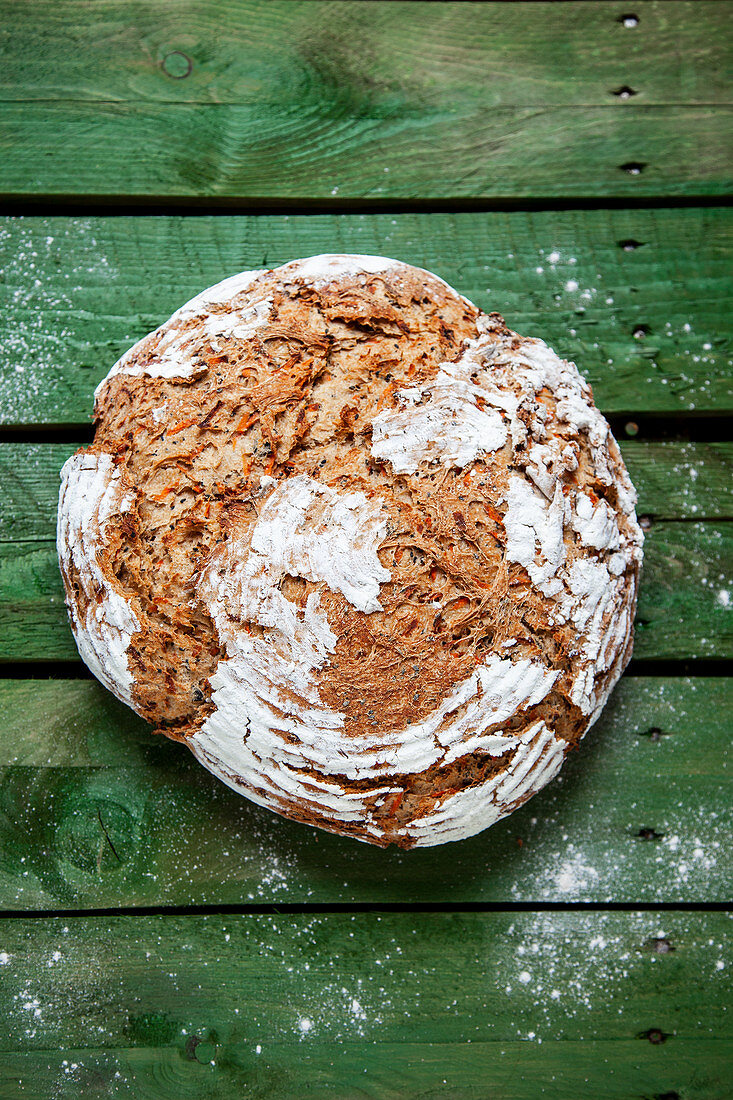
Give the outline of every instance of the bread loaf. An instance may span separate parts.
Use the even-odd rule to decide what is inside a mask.
[[[290,818],[380,845],[427,846],[471,836],[513,810],[551,779],[598,715],[630,656],[642,539],[634,512],[635,495],[611,432],[576,368],[538,340],[517,336],[496,313],[486,315],[435,275],[382,257],[326,255],[235,276],[200,294],[122,357],[96,391],[94,443],[69,459],[62,472],[57,542],[71,623],[82,658],[102,683],[167,736],[183,742],[207,768],[241,794]]]

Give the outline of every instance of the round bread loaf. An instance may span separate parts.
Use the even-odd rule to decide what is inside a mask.
[[[72,457],[63,468],[57,541],[71,622],[81,656],[101,682],[167,736],[182,741],[208,769],[244,796],[285,816],[379,845],[428,846],[473,835],[515,809],[550,780],[596,718],[629,658],[643,538],[634,513],[635,495],[614,439],[579,372],[538,340],[521,338],[428,272],[381,257],[325,255],[234,276],[197,296],[120,359],[97,390],[95,443]]]

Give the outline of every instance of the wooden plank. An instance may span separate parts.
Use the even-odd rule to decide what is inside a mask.
[[[54,543],[46,542],[0,544],[0,662],[38,660],[43,661],[74,660],[78,657],[66,616],[63,589],[59,572]]]
[[[733,410],[733,329],[729,272],[733,258],[733,211],[720,208],[405,215],[277,217],[123,217],[6,219],[0,223],[0,348],[0,422],[8,425],[89,424],[93,390],[119,355],[196,292],[237,271],[327,251],[387,254],[435,271],[487,310],[498,310],[518,332],[545,338],[559,353],[574,360],[592,383],[599,406],[607,413],[678,413]]]
[[[671,1045],[657,1045],[635,1038],[625,1041],[566,1040],[551,1044],[520,1040],[493,1044],[474,1037],[464,1043],[361,1042],[308,1043],[295,1049],[271,1046],[265,1063],[246,1039],[226,1045],[227,1067],[203,1059],[220,1053],[217,1044],[201,1044],[190,1058],[175,1047],[68,1048],[5,1055],[0,1066],[0,1082],[5,1100],[44,1100],[84,1095],[142,1097],[158,1100],[228,1100],[233,1095],[265,1097],[269,1100],[298,1100],[334,1096],[341,1100],[417,1100],[442,1095],[478,1100],[499,1095],[504,1100],[566,1100],[570,1097],[601,1096],[606,1100],[628,1100],[629,1096],[719,1100],[732,1092],[730,1043],[713,1039],[677,1040]]]
[[[733,624],[731,620],[731,590],[733,579],[733,525],[658,523],[648,532],[645,544],[645,561],[636,620],[635,657],[661,660],[685,657],[729,658],[733,653]]]
[[[75,452],[80,444],[71,443],[53,444],[0,443],[0,482],[3,486],[3,493],[0,499],[0,542],[10,541],[14,542],[44,540],[54,537],[57,513],[60,469],[67,458]]]
[[[725,10],[719,3],[639,2],[637,25],[627,27],[619,3],[504,4],[356,3],[221,2],[202,9],[186,0],[152,4],[114,0],[95,4],[93,17],[82,0],[60,0],[49,19],[48,4],[3,4],[10,25],[3,52],[5,98],[0,153],[0,191],[8,195],[208,196],[250,199],[429,199],[599,196],[724,195],[731,185],[728,133]],[[614,94],[629,86],[636,95]]]
[[[50,7],[42,0],[25,0],[22,4],[2,2],[5,42],[0,73],[0,102],[71,101],[92,103],[255,104],[284,112],[298,98],[320,107],[337,88],[353,97],[338,107],[371,113],[378,104],[385,118],[409,104],[413,113],[448,106],[455,112],[473,106],[586,106],[628,101],[612,94],[623,84],[633,85],[636,103],[659,106],[730,104],[724,9],[716,0],[638,0],[633,6],[639,24],[627,28],[618,17],[627,11],[615,0],[601,2],[515,3],[485,2],[472,11],[460,3],[312,2],[306,5],[278,0],[220,0],[203,6],[190,0],[143,3],[138,0],[96,0],[92,14],[86,0],[59,0]],[[191,59],[191,72],[182,57],[170,55],[178,49]]]
[[[646,532],[645,561],[638,612],[635,657],[649,659],[730,658],[733,653],[733,632],[730,625],[731,563],[733,559],[733,525],[728,521],[689,523],[661,521]],[[77,653],[67,621],[54,541],[46,540],[0,542],[0,663],[77,660]]]
[[[720,519],[733,518],[733,487],[730,482],[733,465],[733,444],[725,443],[670,442],[622,440],[621,449],[639,496],[637,513],[660,518],[689,519],[699,518]],[[0,443],[0,482],[3,486],[3,494],[0,498],[0,542],[15,542],[51,539],[55,531],[60,468],[78,446],[72,443]]]
[[[730,990],[729,917],[723,913],[435,913],[244,916],[87,917],[3,922],[5,971],[0,1001],[5,1022],[2,1036],[4,1097],[37,1097],[77,1095],[226,1098],[235,1096],[364,1098],[487,1097],[640,1096],[724,1097],[733,1086],[730,1018],[720,1008]]]
[[[73,196],[133,199],[206,198],[262,204],[272,200],[326,199],[336,190],[339,200],[452,200],[479,198],[504,203],[540,199],[715,197],[728,195],[733,184],[726,144],[731,125],[730,108],[689,107],[495,108],[480,107],[463,118],[454,118],[447,103],[434,119],[406,120],[401,113],[388,124],[381,118],[340,118],[329,102],[325,117],[312,118],[300,105],[265,119],[261,108],[214,105],[203,111],[200,105],[139,107],[125,104],[10,104],[4,105],[0,149],[0,198]]]
[[[1,746],[0,906],[5,909],[128,907],[163,905],[297,903],[625,902],[629,903],[722,902],[728,897],[733,858],[730,779],[726,771],[733,693],[725,679],[631,678],[623,679],[601,719],[555,781],[518,811],[481,835],[457,844],[406,852],[376,849],[287,821],[235,794],[204,770],[183,747],[150,734],[145,724],[92,681],[0,681],[0,704],[6,735]]]
[[[712,443],[708,444],[672,441],[653,442],[622,440],[620,445],[627,468],[638,493],[638,514],[652,516],[658,519],[681,518],[730,518],[733,501],[733,485],[731,475],[733,468],[733,445],[725,443]]]

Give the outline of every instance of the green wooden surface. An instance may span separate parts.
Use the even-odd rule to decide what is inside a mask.
[[[733,524],[729,521],[687,523],[660,521],[646,531],[645,562],[638,607],[635,657],[650,659],[730,658],[733,654],[733,630],[730,613],[731,574],[733,567]],[[77,660],[77,653],[68,624],[54,541],[33,539],[0,543],[0,663]]]
[[[0,762],[0,907],[6,909],[122,907],[187,904],[512,902],[595,903],[723,902],[728,898],[733,848],[729,754],[733,693],[723,679],[627,678],[618,686],[606,711],[557,780],[509,818],[464,843],[408,852],[379,850],[286,821],[248,802],[208,774],[183,747],[151,734],[148,727],[92,681],[1,681],[0,702],[7,732]]]
[[[610,1100],[626,1100],[630,1097],[696,1100],[720,1100],[730,1093],[730,1045],[723,1040],[680,1040],[671,1045],[651,1045],[648,1040],[600,1041],[583,1039],[547,1045],[521,1040],[489,1045],[478,1038],[462,1043],[349,1043],[345,1041],[275,1049],[263,1070],[246,1044],[230,1053],[226,1067],[202,1063],[173,1048],[69,1049],[6,1055],[0,1067],[0,1082],[7,1100],[27,1100],[28,1096],[77,1097],[82,1087],[86,1094],[152,1100],[300,1100],[304,1097],[343,1100],[434,1100],[446,1096],[463,1100],[527,1100],[582,1100],[591,1095]],[[199,1057],[216,1052],[214,1045],[206,1044]]]
[[[700,658],[730,659],[731,455],[719,417],[732,410],[731,211],[722,206],[633,206],[635,200],[725,198],[730,189],[730,4],[727,0],[551,3],[323,3],[168,0],[0,0],[0,197],[40,203],[37,216],[0,221],[0,424],[16,432],[0,452],[0,798],[0,1097],[10,1100],[95,1096],[136,1100],[291,1100],[584,1099],[719,1100],[733,1094],[728,916],[722,912],[663,908],[726,903],[731,885],[730,686]],[[92,680],[40,679],[49,662],[78,659],[65,618],[53,544],[58,468],[75,446],[43,435],[47,427],[88,428],[93,388],[121,352],[199,290],[239,270],[324,251],[385,253],[434,270],[486,309],[498,309],[519,332],[543,337],[590,378],[600,408],[624,422],[661,416],[670,441],[622,438],[622,448],[649,523],[635,653],[656,675],[624,677],[600,721],[554,782],[511,817],[463,843],[411,852],[380,851],[285,821],[237,796],[203,770],[182,747],[158,737]],[[92,204],[107,197],[131,215],[141,202],[192,201],[185,216],[50,217],[42,202]],[[422,212],[361,215],[353,202]],[[614,209],[540,209],[581,199]],[[232,212],[191,216],[203,203]]]
[[[418,187],[433,200],[479,194],[499,201],[533,196],[562,197],[602,196],[612,190],[624,196],[723,196],[733,180],[724,148],[733,118],[729,107],[712,114],[706,107],[637,108],[633,106],[586,108],[479,108],[466,121],[454,118],[448,106],[428,123],[420,115],[407,127],[401,114],[390,128],[384,118],[315,118],[306,109],[295,118],[275,116],[264,125],[253,111],[228,105],[139,107],[126,104],[10,104],[3,106],[2,185],[4,196],[94,193],[105,197],[131,194],[138,198],[200,195],[258,200],[323,198],[336,188],[342,198],[380,200],[410,198]],[[291,143],[315,132],[310,156]],[[43,160],[37,151],[52,148],[61,131],[69,138]],[[289,169],[266,191],[277,165]],[[73,136],[83,134],[86,160]],[[638,173],[623,168],[626,164],[645,165]]]
[[[637,658],[665,659],[686,658],[730,658],[733,654],[733,626],[730,613],[731,586],[733,582],[733,524],[686,524],[661,522],[647,532],[645,547],[645,565],[638,604],[634,653]]]
[[[250,1097],[298,1100],[301,1096],[350,1098],[518,1097],[725,1097],[733,1089],[731,1023],[717,1007],[730,993],[730,969],[725,944],[731,921],[725,914],[574,913],[506,914],[372,914],[358,915],[117,917],[12,922],[6,925],[5,955],[11,983],[0,995],[4,1019],[0,1079],[5,1097],[21,1097],[45,1083],[47,1096],[94,1095],[215,1098]]]
[[[393,114],[404,113],[410,95],[425,116],[444,105],[455,114],[479,106],[580,106],[612,104],[620,81],[635,87],[637,103],[658,106],[731,104],[719,0],[643,0],[631,6],[641,21],[632,31],[617,20],[631,9],[620,2],[484,3],[473,9],[461,3],[317,2],[218,0],[217,5],[174,0],[158,5],[132,0],[95,0],[92,22],[88,0],[59,0],[50,8],[41,0],[2,4],[6,38],[0,88],[2,102],[76,101],[94,103],[253,104],[262,120],[267,109],[289,112],[302,105],[315,106],[337,88],[339,109],[367,109],[379,103]],[[183,78],[184,61],[168,56],[175,49],[191,54],[192,71]]]
[[[597,3],[298,3],[267,0],[202,6],[187,0],[148,5],[138,0],[95,2],[93,19],[82,0],[21,4],[5,2],[0,191],[12,195],[232,196],[251,199],[448,198],[486,196],[495,199],[550,196],[722,195],[730,188],[732,173],[725,142],[730,120],[721,7],[717,2],[637,2],[638,25],[629,29],[619,18],[626,10],[617,0]],[[625,99],[613,93],[628,84],[637,94]],[[622,167],[633,162],[645,166],[637,175]]]
[[[518,332],[543,337],[564,356],[574,359],[593,385],[597,402],[605,413],[730,411],[733,407],[733,330],[729,273],[733,259],[733,213],[723,208],[514,213],[280,217],[122,217],[5,219],[0,226],[0,380],[0,424],[89,424],[93,389],[123,351],[201,289],[237,271],[327,251],[386,253],[435,271],[484,308],[501,312]],[[640,244],[631,251],[621,246],[630,241]]]

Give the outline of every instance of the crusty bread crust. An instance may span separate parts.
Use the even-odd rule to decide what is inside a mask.
[[[96,392],[96,441],[64,466],[59,516],[59,552],[71,619],[81,654],[102,682],[236,790],[286,816],[377,844],[430,845],[471,835],[513,810],[550,779],[596,717],[630,657],[642,538],[634,513],[635,495],[613,438],[578,371],[540,342],[513,334],[497,314],[486,316],[433,274],[381,257],[324,256],[236,276],[199,295],[122,357]]]

